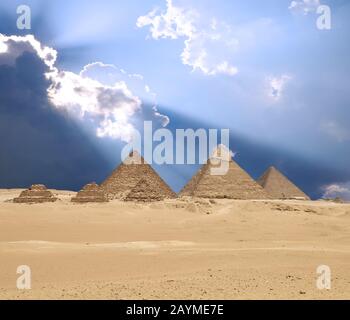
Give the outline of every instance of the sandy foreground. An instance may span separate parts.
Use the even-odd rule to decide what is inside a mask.
[[[250,201],[216,200],[214,204],[206,200],[171,200],[150,204],[125,203],[116,200],[105,204],[71,204],[70,199],[74,192],[52,190],[61,199],[55,203],[33,205],[15,204],[7,201],[19,194],[20,190],[0,190],[0,299],[238,299],[350,299],[350,204],[338,204],[320,201]],[[32,270],[32,290],[18,290],[15,285],[19,276],[16,272],[18,265],[28,265]],[[321,290],[316,287],[317,274],[316,270],[319,265],[328,265],[331,269],[331,290]]]

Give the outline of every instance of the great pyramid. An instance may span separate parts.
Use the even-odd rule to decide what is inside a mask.
[[[301,190],[286,177],[282,173],[272,166],[272,167],[268,168],[265,172],[257,181],[267,192],[272,198],[277,199],[304,199],[309,200],[310,198]]]
[[[38,203],[51,202],[55,202],[57,199],[52,193],[51,191],[47,190],[46,186],[41,184],[34,184],[28,189],[24,191],[23,190],[19,196],[19,197],[13,199],[13,202],[18,203]]]
[[[92,183],[85,185],[82,190],[78,192],[76,196],[71,199],[72,202],[82,203],[93,202],[105,202],[109,201],[103,190],[95,183]]]
[[[143,179],[153,188],[157,188],[157,192],[164,198],[173,198],[177,196],[154,170],[143,158],[137,151],[133,151],[112,173],[101,185],[101,189],[103,189],[109,199],[116,199],[114,198],[124,199],[137,184]]]
[[[218,198],[241,199],[268,199],[270,198],[266,191],[250,177],[248,173],[243,170],[232,158],[231,153],[225,146],[219,145],[208,160],[184,188],[180,193],[180,196],[191,196],[203,198]],[[225,161],[229,171],[222,175],[214,175],[212,170],[223,164]]]

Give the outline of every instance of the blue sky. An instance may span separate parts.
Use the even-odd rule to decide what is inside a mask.
[[[312,0],[220,1],[198,0],[121,1],[111,0],[65,2],[53,0],[49,1],[26,1],[32,12],[32,30],[18,30],[16,26],[16,7],[24,1],[2,1],[0,5],[0,33],[7,36],[32,34],[41,44],[57,51],[56,69],[66,73],[61,80],[69,88],[84,67],[95,62],[102,62],[91,66],[86,74],[96,78],[106,86],[113,86],[113,81],[125,79],[130,95],[122,88],[113,88],[123,92],[128,102],[111,134],[110,128],[103,127],[99,138],[91,134],[93,130],[89,115],[79,120],[79,129],[89,135],[104,159],[112,163],[116,153],[109,151],[113,143],[120,145],[125,137],[120,132],[128,132],[129,118],[137,108],[139,98],[141,104],[157,104],[159,112],[170,119],[170,127],[175,128],[191,124],[191,119],[204,127],[230,128],[235,136],[265,148],[258,150],[266,150],[268,161],[283,168],[300,185],[316,198],[327,192],[337,192],[346,197],[350,197],[350,130],[349,59],[350,3],[345,0],[324,1]],[[255,177],[263,170],[261,164],[254,164],[254,150],[249,152],[250,158],[238,148],[243,144],[231,140],[231,148],[238,153],[238,162]],[[320,166],[320,171],[314,175],[319,176],[327,169],[327,178],[318,180],[317,185],[301,178],[309,175],[298,165],[296,170],[289,164],[291,158]],[[67,91],[56,90],[54,104],[60,110],[76,121]],[[330,30],[320,30],[315,26],[319,16],[316,11],[319,5],[328,5],[331,10],[332,25]],[[160,169],[167,182],[178,190],[196,168],[179,182],[173,182],[171,170]],[[93,85],[85,81],[81,85],[92,90]],[[90,112],[94,106],[85,105],[82,110]],[[161,122],[165,119],[153,114],[152,119]],[[81,95],[74,101],[81,104]],[[94,159],[95,167],[102,160]]]

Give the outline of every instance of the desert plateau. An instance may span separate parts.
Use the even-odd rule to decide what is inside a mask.
[[[23,190],[3,189],[0,193],[0,299],[350,299],[350,204],[335,203],[326,201],[198,199],[186,197],[149,203],[125,202],[116,199],[106,203],[77,204],[70,201],[76,192],[51,190],[58,200],[54,202],[38,204],[18,204],[11,201]],[[32,273],[32,290],[18,290],[16,286],[16,270],[19,265],[29,265]],[[319,265],[328,265],[332,272],[332,286],[330,290],[319,290],[316,285],[318,275],[316,271]]]

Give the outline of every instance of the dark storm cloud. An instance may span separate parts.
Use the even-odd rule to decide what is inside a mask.
[[[62,112],[58,112],[51,106],[47,96],[47,89],[50,84],[44,74],[48,68],[42,60],[33,52],[24,51],[15,60],[13,65],[0,64],[0,187],[26,187],[33,183],[44,183],[51,187],[70,189],[78,189],[85,183],[103,178],[107,175],[110,165],[95,146],[94,137],[82,132],[74,121],[67,117]]]

